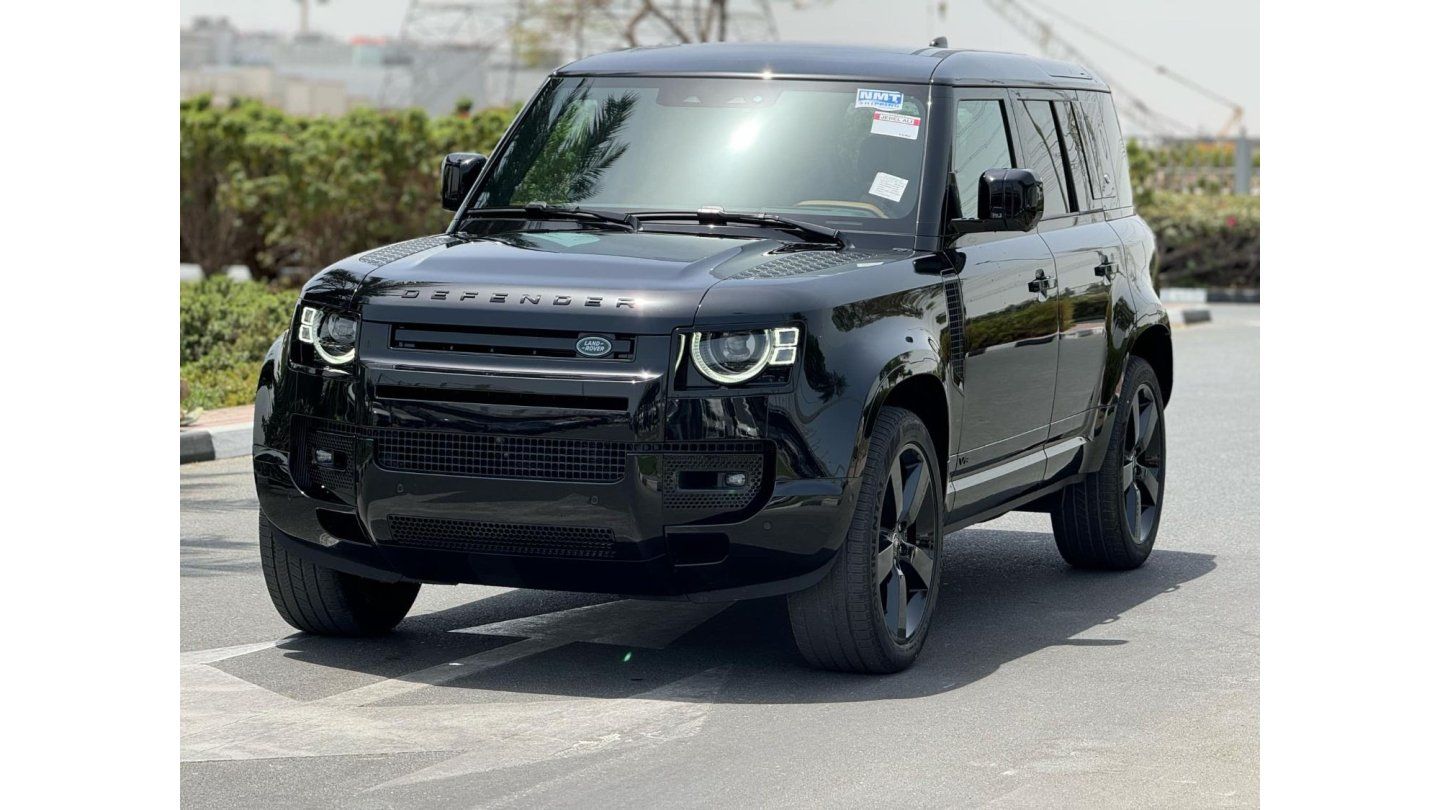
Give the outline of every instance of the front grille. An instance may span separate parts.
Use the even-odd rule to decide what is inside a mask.
[[[643,442],[556,439],[364,426],[301,417],[296,424],[295,468],[304,481],[353,496],[362,438],[373,442],[373,464],[395,472],[578,483],[614,483],[625,479],[628,454],[661,455],[665,505],[677,508],[744,508],[763,484],[767,442],[754,440]],[[743,471],[749,480],[744,494],[706,492],[698,499],[678,486],[678,473],[705,470]],[[328,450],[342,463],[339,469],[323,468],[314,461],[316,449]]]
[[[401,324],[392,326],[391,347],[396,349],[469,353],[473,354],[541,358],[608,360],[632,361],[635,355],[636,335],[553,330]],[[603,355],[585,355],[578,351],[579,341],[587,337],[601,337],[610,343],[610,351]],[[521,304],[532,298],[538,304],[540,297],[522,296]],[[466,296],[475,293],[461,293],[461,301]]]
[[[376,428],[369,430],[376,442],[376,461],[381,467],[396,471],[485,477],[584,482],[616,482],[624,477],[626,444],[617,442],[549,439]]]
[[[613,530],[600,528],[533,525],[432,518],[394,515],[390,517],[391,539],[382,544],[418,549],[475,553],[591,559],[614,559],[618,551]]]

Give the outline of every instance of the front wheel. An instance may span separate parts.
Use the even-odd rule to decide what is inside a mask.
[[[1166,461],[1164,412],[1159,381],[1152,367],[1143,359],[1131,357],[1105,457],[1100,469],[1062,491],[1059,508],[1052,512],[1052,525],[1058,549],[1067,563],[1080,568],[1123,570],[1137,568],[1147,560],[1156,540],[1163,503]]]
[[[808,663],[819,668],[862,673],[893,673],[911,666],[924,644],[939,595],[943,533],[942,478],[931,439],[922,421],[910,411],[885,406],[878,417],[872,436],[852,522],[837,558],[825,578],[811,588],[788,597],[789,616],[797,647]]]
[[[320,566],[287,551],[274,537],[275,529],[264,516],[259,518],[259,540],[263,573],[274,606],[283,619],[298,630],[313,634],[335,636],[366,636],[383,634],[394,628],[405,616],[415,600],[420,587],[418,583],[376,581]]]

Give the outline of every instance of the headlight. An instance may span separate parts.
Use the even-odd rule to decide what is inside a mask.
[[[715,382],[728,385],[742,383],[754,377],[771,365],[790,365],[794,363],[798,349],[799,328],[795,327],[779,327],[771,329],[696,333],[691,338],[691,360],[703,376]]]
[[[306,305],[302,310],[298,336],[300,342],[312,345],[319,356],[331,365],[343,365],[353,360],[358,332],[358,322],[350,316],[337,313],[329,313]]]

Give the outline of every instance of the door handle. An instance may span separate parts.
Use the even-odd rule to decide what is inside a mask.
[[[1035,279],[1027,284],[1029,291],[1042,294],[1054,288],[1057,284],[1056,280],[1046,276],[1044,269],[1037,269]]]
[[[1102,263],[1096,266],[1094,270],[1096,276],[1102,276],[1108,279],[1113,279],[1116,271],[1116,266],[1113,260],[1106,258]]]

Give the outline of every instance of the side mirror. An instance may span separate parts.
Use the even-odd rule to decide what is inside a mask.
[[[448,154],[442,162],[440,192],[442,205],[446,211],[457,211],[468,192],[478,178],[486,162],[486,156],[476,153],[457,152]]]
[[[977,220],[961,221],[970,226],[965,230],[992,231],[1031,231],[1044,214],[1044,200],[1043,185],[1029,169],[997,168],[983,172],[979,181],[978,204],[979,216]]]

